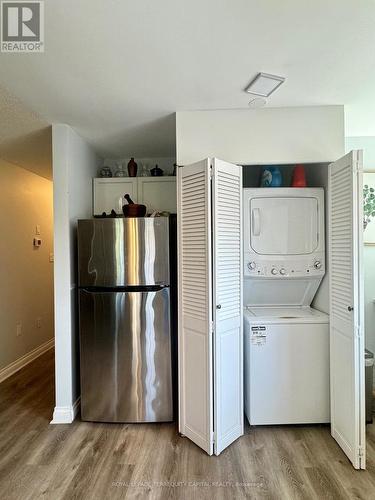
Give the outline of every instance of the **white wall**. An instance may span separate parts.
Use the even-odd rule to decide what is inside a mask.
[[[53,339],[53,264],[48,260],[53,248],[53,191],[52,182],[29,171],[0,159],[0,225],[2,233],[0,240],[0,316],[1,320],[0,339],[0,379],[2,370],[20,358],[34,349]],[[36,233],[36,225],[40,225],[42,244],[39,248],[33,248],[33,239]],[[16,326],[18,322],[22,324],[21,336],[16,336]],[[40,317],[40,328],[36,322]]]
[[[375,354],[375,304],[373,301],[375,298],[375,246],[364,245],[364,286],[365,308],[365,341],[366,347]],[[349,151],[355,149],[363,149],[364,171],[375,171],[375,137],[346,137],[346,150]],[[375,224],[374,220],[371,224]]]
[[[268,108],[253,110],[228,110],[176,112],[176,141],[177,163],[181,165],[192,163],[207,157],[217,157],[227,161],[242,164],[297,163],[325,162],[335,160],[344,154],[344,106],[318,106],[310,107]]]
[[[53,423],[70,423],[74,418],[74,405],[79,395],[78,330],[77,326],[76,293],[77,278],[76,269],[76,224],[78,218],[90,218],[92,214],[92,177],[96,176],[101,160],[90,146],[69,126],[62,124],[55,124],[52,129],[53,156],[54,200],[55,257],[55,309],[56,387],[56,405],[53,418]]]

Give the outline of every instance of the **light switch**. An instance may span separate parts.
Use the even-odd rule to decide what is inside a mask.
[[[36,225],[35,233],[36,235],[40,235],[41,233],[41,229],[39,224]]]
[[[21,324],[20,322],[16,324],[16,336],[18,337],[22,335],[22,322]]]

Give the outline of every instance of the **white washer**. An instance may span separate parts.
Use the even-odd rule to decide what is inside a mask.
[[[244,313],[245,393],[245,412],[250,425],[325,423],[330,421],[329,377],[329,316],[309,307],[247,307]]]

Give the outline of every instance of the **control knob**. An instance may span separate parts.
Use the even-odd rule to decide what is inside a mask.
[[[254,270],[256,267],[256,263],[253,261],[252,261],[248,263],[247,266],[249,270]]]
[[[278,274],[278,270],[276,268],[272,268],[271,270],[271,274],[273,275],[277,275]]]
[[[320,268],[321,270],[322,265],[323,264],[319,261],[315,261],[314,264],[315,269],[319,270]]]
[[[281,268],[280,271],[279,271],[281,275],[285,275],[286,273],[286,272],[285,268]]]

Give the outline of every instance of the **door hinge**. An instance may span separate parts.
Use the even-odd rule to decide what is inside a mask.
[[[212,431],[212,436],[211,437],[213,445],[215,445],[215,433],[216,432]]]
[[[210,179],[214,178],[213,177],[213,167],[211,164],[210,169]]]
[[[361,459],[364,455],[364,450],[362,446],[360,446],[358,450],[358,455]]]
[[[214,333],[215,328],[214,327],[214,321],[210,321],[210,327],[211,333]]]

